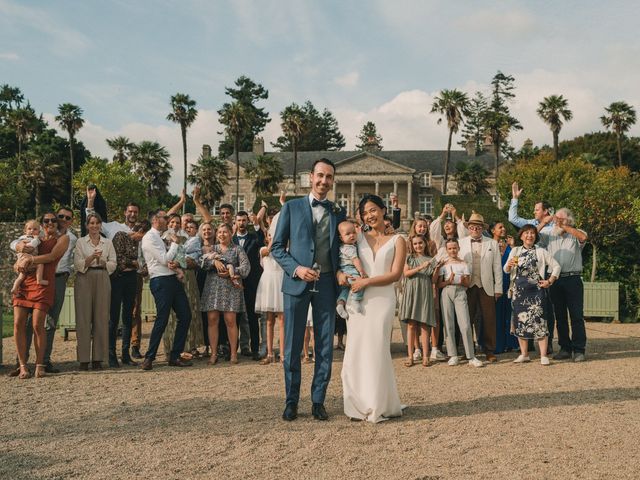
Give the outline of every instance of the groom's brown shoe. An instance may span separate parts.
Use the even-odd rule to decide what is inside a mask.
[[[315,420],[326,421],[329,417],[323,404],[319,403],[313,403],[312,408],[312,414]]]
[[[286,406],[284,411],[282,415],[282,419],[286,421],[292,421],[296,419],[297,417],[297,405],[296,405],[292,403],[288,403]]]

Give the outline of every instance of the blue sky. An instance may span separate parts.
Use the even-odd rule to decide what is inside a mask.
[[[436,124],[437,116],[427,114],[434,96],[442,88],[459,88],[471,93],[485,89],[497,69],[515,76],[517,97],[512,109],[525,128],[510,139],[518,149],[527,137],[537,144],[550,143],[550,131],[535,115],[537,104],[546,94],[565,94],[575,118],[563,128],[562,139],[599,129],[604,106],[621,99],[640,109],[640,45],[636,23],[640,15],[638,2],[552,1],[346,1],[265,0],[211,1],[122,0],[31,1],[0,0],[0,82],[19,86],[36,109],[51,119],[60,103],[71,102],[84,108],[86,124],[78,135],[95,155],[112,156],[104,140],[123,133],[135,141],[155,139],[169,148],[175,166],[182,164],[179,129],[165,120],[170,94],[186,92],[199,103],[200,116],[189,132],[190,160],[195,160],[203,143],[216,147],[219,140],[216,110],[225,102],[224,88],[244,73],[270,90],[270,98],[264,104],[274,118],[263,134],[268,143],[280,135],[278,113],[290,102],[312,100],[318,107],[332,109],[347,140],[347,148],[353,148],[358,131],[367,120],[376,121],[386,149],[446,148],[446,128]],[[172,177],[172,187],[181,184],[181,169]],[[630,133],[640,135],[638,125]]]

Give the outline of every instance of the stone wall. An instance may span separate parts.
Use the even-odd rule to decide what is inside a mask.
[[[16,259],[15,254],[10,250],[9,246],[12,241],[22,235],[24,228],[24,223],[18,223],[8,222],[6,223],[0,223],[0,292],[2,295],[3,308],[4,312],[11,303],[11,296],[10,294],[11,286],[15,279],[15,275],[13,271],[13,265]]]

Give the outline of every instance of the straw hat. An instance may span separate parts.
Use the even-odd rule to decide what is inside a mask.
[[[467,223],[469,224],[473,224],[480,225],[484,228],[488,228],[488,226],[484,221],[484,220],[483,216],[473,211]]]

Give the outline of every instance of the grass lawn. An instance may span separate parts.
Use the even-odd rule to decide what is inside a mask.
[[[2,316],[2,338],[9,337],[13,335],[13,314],[3,311]]]

